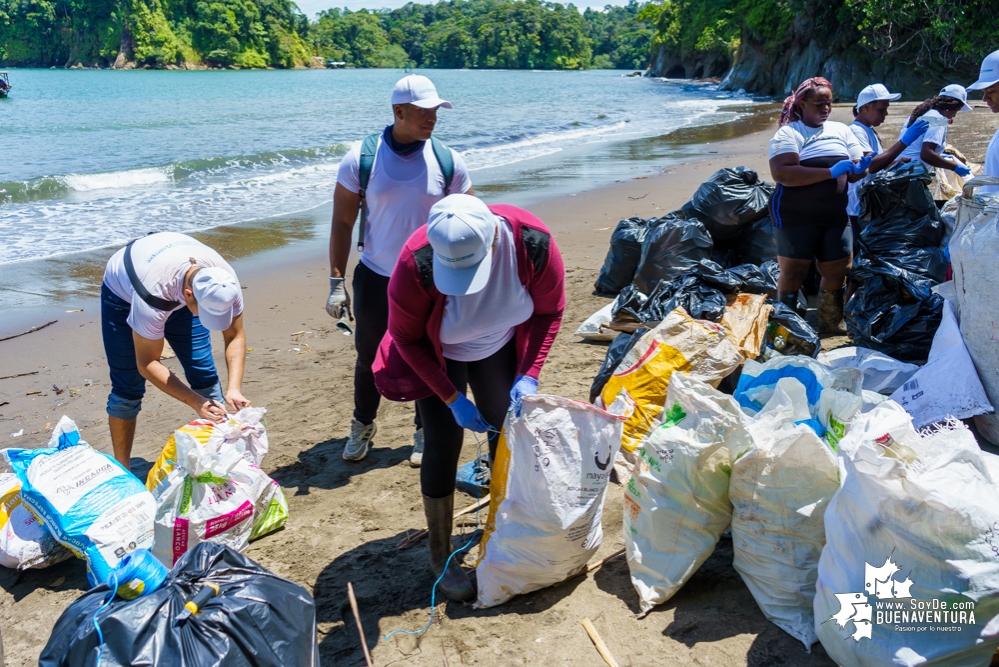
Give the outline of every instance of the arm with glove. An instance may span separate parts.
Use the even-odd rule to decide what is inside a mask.
[[[341,184],[337,183],[334,193],[329,252],[331,270],[330,275],[330,291],[326,305],[326,311],[332,318],[341,319],[346,315],[352,320],[350,297],[345,285],[346,266],[351,247],[353,229],[360,207],[360,196],[356,193],[352,192]]]

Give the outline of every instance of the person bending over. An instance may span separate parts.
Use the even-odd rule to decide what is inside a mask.
[[[973,110],[967,103],[967,90],[956,83],[943,87],[938,96],[925,100],[914,109],[900,132],[900,138],[920,119],[928,121],[930,127],[923,136],[912,143],[901,153],[901,157],[922,160],[928,167],[952,170],[963,178],[969,176],[971,171],[965,164],[956,158],[944,157],[948,127],[958,113]]]
[[[518,409],[521,397],[536,393],[539,375],[560,326],[565,304],[563,260],[547,226],[526,210],[506,205],[487,206],[474,196],[458,194],[446,197],[431,208],[428,223],[408,239],[389,282],[389,321],[385,344],[397,348],[400,364],[407,365],[425,385],[424,397],[416,401],[425,432],[425,454],[420,478],[429,535],[430,563],[444,594],[453,600],[471,600],[476,594],[467,576],[453,558],[445,573],[443,568],[452,550],[451,535],[456,472],[465,429],[488,434],[490,462],[495,455],[498,435],[508,409]],[[476,404],[465,396],[470,386]],[[398,378],[402,373],[395,371],[387,375]]]
[[[821,276],[818,306],[819,331],[823,333],[843,333],[843,308],[846,277],[851,267],[853,240],[846,209],[848,201],[847,183],[860,180],[873,158],[863,156],[863,150],[852,131],[844,124],[828,120],[833,98],[832,84],[824,78],[816,77],[805,81],[785,100],[777,131],[770,143],[769,162],[771,173],[777,183],[770,205],[779,264],[778,299],[790,308],[796,308],[796,296],[814,260]]]

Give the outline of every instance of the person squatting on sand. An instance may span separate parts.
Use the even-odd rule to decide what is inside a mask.
[[[239,411],[251,403],[240,393],[246,354],[241,287],[233,268],[214,250],[185,234],[165,232],[142,237],[116,252],[107,263],[101,290],[101,317],[103,342],[108,362],[112,387],[107,404],[114,456],[125,468],[129,468],[137,417],[148,380],[164,392],[191,407],[202,418],[218,423],[227,419],[223,400]],[[229,386],[224,396],[212,355],[210,330],[223,332]],[[189,387],[159,361],[167,339],[183,367]]]
[[[864,157],[862,148],[853,132],[844,124],[829,120],[833,96],[832,85],[825,78],[815,77],[805,81],[785,100],[779,122],[779,128],[770,143],[769,162],[772,175],[777,184],[770,205],[779,264],[778,300],[796,310],[796,295],[815,259],[821,278],[818,306],[819,331],[823,333],[845,332],[842,321],[846,277],[852,264],[853,237],[847,214],[848,195],[847,182],[857,181],[864,176],[873,157]]]
[[[457,194],[446,197],[431,208],[428,223],[413,234],[403,248],[390,281],[388,333],[378,356],[387,366],[375,365],[381,378],[411,377],[423,397],[416,401],[426,435],[421,484],[429,535],[431,565],[445,595],[453,600],[472,600],[476,594],[468,577],[454,559],[444,568],[452,551],[451,535],[456,472],[465,429],[488,434],[490,462],[495,455],[498,433],[509,409],[518,410],[521,397],[536,393],[538,377],[560,327],[565,304],[564,267],[560,252],[546,225],[526,210],[507,205],[488,206],[473,196]],[[468,386],[474,395],[475,405],[465,396]]]
[[[958,84],[951,84],[944,87],[936,97],[927,99],[915,107],[900,131],[900,138],[919,118],[928,121],[930,126],[924,136],[911,144],[902,152],[901,157],[921,160],[930,168],[950,169],[962,177],[968,177],[971,173],[970,168],[956,158],[947,158],[942,155],[945,149],[948,126],[959,112],[967,112],[973,110],[967,103],[967,90]]]
[[[474,193],[465,163],[459,154],[438,145],[450,154],[454,166],[449,188],[444,168],[439,162],[431,139],[440,107],[451,109],[453,104],[440,98],[432,82],[424,76],[410,75],[396,83],[391,99],[394,123],[386,127],[378,140],[367,186],[362,188],[361,145],[355,146],[341,161],[334,193],[329,255],[331,267],[330,292],[325,310],[337,320],[348,314],[352,303],[356,322],[354,339],[357,356],[354,372],[354,409],[349,438],[343,453],[344,460],[357,461],[364,459],[377,429],[375,421],[381,398],[375,386],[371,369],[378,346],[387,328],[389,278],[403,245],[413,232],[426,223],[429,211],[434,204],[450,193]],[[363,238],[359,238],[360,260],[354,270],[352,285],[354,298],[352,302],[344,284],[354,225],[363,204],[366,216]],[[424,438],[417,410],[411,465],[421,464]]]
[[[968,88],[968,90],[983,90],[983,99],[993,113],[999,113],[999,49],[990,54],[983,60],[980,70],[979,79]],[[984,175],[999,178],[999,130],[996,131],[987,148],[984,171]],[[999,186],[984,186],[977,191],[981,194],[992,195],[999,194]]]

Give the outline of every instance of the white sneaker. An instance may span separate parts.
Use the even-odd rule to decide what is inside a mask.
[[[413,437],[414,443],[413,449],[409,460],[412,467],[419,468],[422,464],[424,448],[424,430],[421,428],[416,430]]]
[[[366,457],[371,441],[376,433],[377,427],[374,422],[366,426],[356,420],[352,420],[350,435],[343,453],[343,459],[351,461],[360,461]]]

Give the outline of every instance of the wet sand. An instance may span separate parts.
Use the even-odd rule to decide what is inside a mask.
[[[386,643],[379,639],[393,629],[417,630],[427,622],[432,578],[427,565],[426,542],[400,551],[396,546],[407,533],[425,526],[417,471],[408,466],[412,407],[384,401],[374,446],[365,461],[350,464],[341,458],[352,409],[353,340],[339,333],[323,309],[327,292],[326,238],[311,221],[258,229],[222,228],[203,238],[237,260],[233,263],[245,287],[246,323],[250,346],[243,392],[256,405],[267,407],[271,450],[263,466],[284,488],[292,515],[286,529],[251,544],[248,555],[276,573],[306,586],[317,599],[322,661],[328,665],[364,664],[357,632],[347,604],[346,583],[354,582],[368,644],[377,664],[434,665],[603,665],[579,622],[589,616],[621,665],[832,665],[819,644],[808,654],[802,645],[765,619],[732,566],[731,540],[722,540],[714,554],[675,598],[641,619],[623,557],[589,574],[481,612],[459,604],[438,604],[434,625],[421,637],[398,635]],[[765,151],[773,130],[772,115],[765,130],[734,139],[688,146],[697,157],[636,178],[624,173],[614,186],[573,193],[529,207],[551,227],[565,259],[568,303],[563,325],[541,377],[541,391],[584,400],[605,352],[605,346],[581,343],[572,334],[581,321],[607,302],[590,294],[614,225],[623,217],[661,215],[682,205],[701,182],[719,167],[746,164],[769,180]],[[32,448],[46,443],[48,430],[64,413],[77,421],[84,438],[101,451],[111,451],[104,410],[109,384],[100,335],[99,310],[90,288],[67,291],[66,299],[32,315],[39,321],[58,318],[57,325],[0,344],[0,376],[34,373],[0,381],[0,445]],[[82,561],[70,561],[45,570],[20,573],[0,568],[0,622],[8,666],[33,665],[58,615],[87,587]],[[195,416],[188,408],[150,389],[139,421],[132,469],[143,476],[172,431]],[[622,486],[611,485],[604,514],[604,542],[597,559],[622,548]],[[71,278],[83,284],[98,279],[108,252],[64,264]],[[472,459],[475,444],[468,437],[462,461]],[[471,505],[472,498],[459,493],[455,506]],[[216,339],[216,362],[224,365]],[[180,372],[174,358],[164,363]],[[464,531],[475,527],[471,514]],[[23,427],[25,436],[9,437]]]

